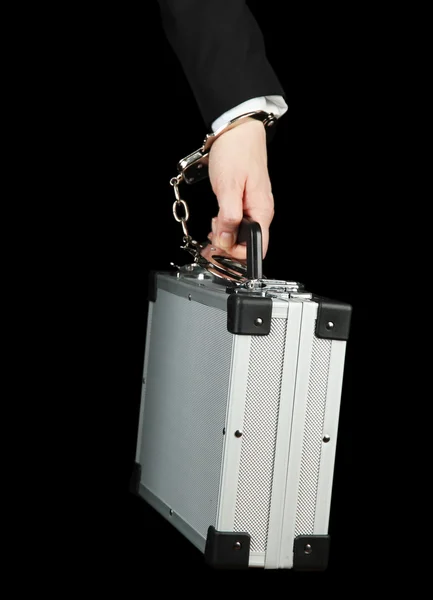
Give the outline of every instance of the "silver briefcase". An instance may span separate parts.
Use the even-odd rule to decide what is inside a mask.
[[[240,234],[247,242],[247,262],[237,262],[206,242],[194,261],[173,271],[153,273],[150,288],[142,391],[134,479],[135,491],[203,553],[204,562],[216,568],[246,568],[322,570],[327,568],[330,542],[328,530],[346,345],[349,333],[352,307],[345,303],[318,297],[298,282],[268,279],[262,274],[261,231],[257,223],[244,220]]]

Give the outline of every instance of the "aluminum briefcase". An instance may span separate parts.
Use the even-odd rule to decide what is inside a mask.
[[[326,570],[330,543],[328,528],[346,347],[349,334],[352,307],[345,303],[317,297],[298,282],[266,279],[262,272],[260,225],[244,220],[240,233],[247,242],[247,264],[233,261],[209,244],[202,246],[202,258],[173,271],[152,273],[149,297],[142,392],[133,483],[134,490],[203,553],[203,561],[214,568],[245,568]]]

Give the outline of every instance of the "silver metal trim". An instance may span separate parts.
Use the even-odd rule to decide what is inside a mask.
[[[206,539],[194,529],[175,512],[175,510],[170,507],[142,484],[140,482],[139,489],[139,495],[155,509],[160,514],[168,521],[182,534],[200,551],[204,553],[206,543]]]
[[[220,309],[226,312],[227,308],[227,301],[228,295],[225,290],[225,288],[220,285],[209,283],[204,284],[199,281],[193,281],[186,279],[178,278],[176,274],[167,274],[157,273],[157,289],[163,289],[168,292],[184,298],[188,300],[191,295],[190,300],[212,307]]]

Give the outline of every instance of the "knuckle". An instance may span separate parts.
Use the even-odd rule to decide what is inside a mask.
[[[248,186],[248,190],[249,194],[254,196],[264,204],[268,203],[273,204],[274,198],[271,187],[269,183],[264,184],[263,181],[260,181],[256,183],[250,183]]]
[[[227,168],[225,169],[213,174],[211,182],[212,188],[215,194],[231,193],[240,193],[243,187],[244,183],[241,176],[228,172]]]
[[[242,209],[234,211],[227,212],[222,209],[219,214],[219,218],[225,225],[229,226],[234,227],[238,225],[242,218]]]
[[[264,206],[272,208],[274,204],[274,199],[273,195],[271,191],[264,191],[259,194],[261,198],[262,202]]]
[[[253,205],[254,203],[255,211],[256,213],[261,215],[264,219],[273,219],[275,212],[275,207],[273,195],[274,194],[267,192],[263,193],[259,193],[255,195]]]

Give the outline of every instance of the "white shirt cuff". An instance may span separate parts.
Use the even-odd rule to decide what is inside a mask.
[[[283,116],[288,109],[288,107],[283,97],[272,95],[270,96],[260,97],[248,100],[224,113],[212,123],[212,131],[214,132],[221,127],[227,124],[231,120],[244,113],[259,110],[274,114],[277,119]]]

